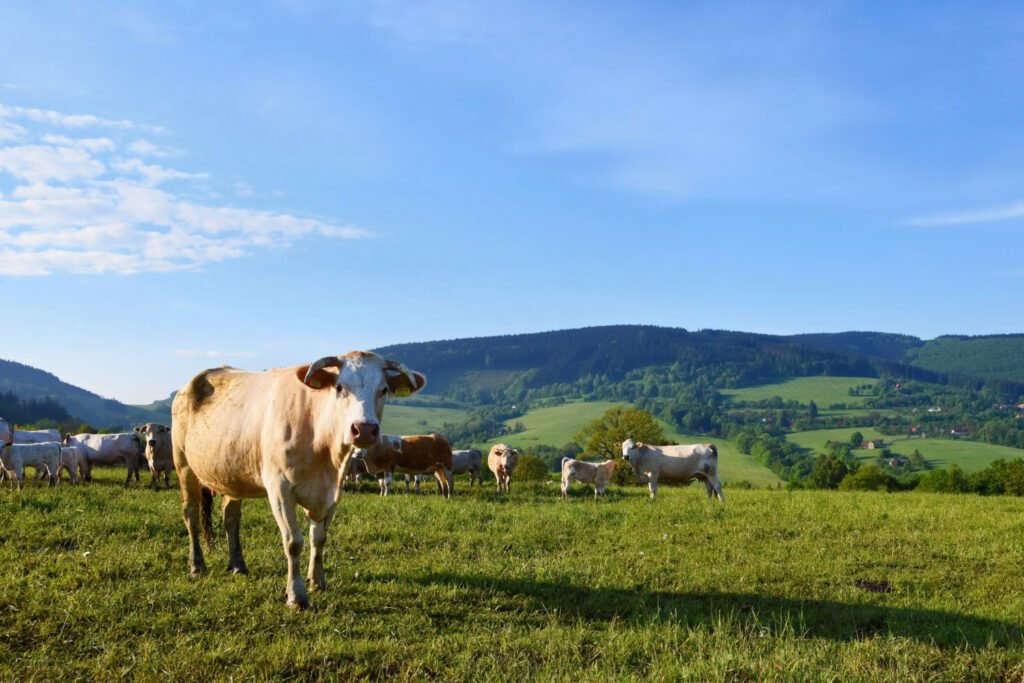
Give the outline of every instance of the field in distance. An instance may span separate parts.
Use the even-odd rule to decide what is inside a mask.
[[[973,472],[983,469],[997,459],[1012,460],[1024,458],[1024,450],[1008,447],[960,439],[934,438],[912,438],[886,436],[871,428],[843,428],[789,433],[786,439],[803,447],[823,453],[826,441],[848,442],[853,434],[859,431],[866,440],[884,439],[886,447],[895,455],[909,456],[915,449],[935,467],[943,468],[950,464],[956,464],[966,472]],[[856,451],[860,457],[874,459],[878,451],[864,449]]]
[[[455,497],[347,493],[342,497],[326,547],[328,591],[311,595],[312,610],[294,614],[283,606],[284,559],[279,532],[264,499],[243,503],[242,529],[250,576],[231,576],[226,570],[227,553],[218,514],[218,545],[206,555],[211,572],[198,580],[187,577],[187,551],[178,493],[121,488],[121,470],[101,470],[94,485],[0,492],[0,643],[0,680],[150,678],[179,680],[274,679],[609,680],[1019,680],[1024,673],[1019,528],[1024,498],[922,494],[734,491],[725,506],[705,500],[702,487],[663,487],[653,504],[642,489],[612,487],[607,498],[595,503],[588,487],[576,485],[568,502],[560,501],[556,485],[514,485],[509,497],[460,483]]]

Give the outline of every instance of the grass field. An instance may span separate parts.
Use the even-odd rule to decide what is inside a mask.
[[[908,456],[916,449],[936,467],[945,467],[950,464],[956,464],[967,472],[974,472],[985,468],[992,462],[999,459],[1009,460],[1024,459],[1024,450],[971,441],[934,438],[893,440],[870,428],[845,428],[841,429],[820,430],[792,433],[787,435],[787,440],[820,453],[828,440],[847,442],[854,432],[860,431],[865,439],[885,438],[892,453]],[[874,451],[864,450],[857,452],[867,458],[875,458]]]
[[[381,424],[383,433],[397,435],[421,434],[440,431],[444,423],[458,423],[464,421],[468,411],[460,409],[416,406],[408,406],[398,402],[387,406]]]
[[[785,400],[795,400],[805,404],[813,400],[820,410],[834,404],[844,403],[850,406],[862,405],[865,397],[852,396],[848,394],[849,389],[864,384],[874,384],[877,380],[873,378],[843,377],[800,377],[788,379],[782,382],[738,389],[723,390],[721,394],[736,400],[755,401],[766,400],[778,396]]]
[[[527,449],[531,446],[542,444],[560,447],[571,441],[574,433],[615,405],[627,405],[606,401],[591,402],[572,402],[557,406],[532,410],[516,420],[507,421],[509,426],[520,420],[526,427],[525,431],[500,438],[479,446],[483,449],[499,442],[505,442],[518,448]],[[691,435],[679,433],[667,423],[659,421],[667,438],[683,443],[714,442],[719,451],[719,477],[725,484],[746,481],[758,487],[774,486],[781,481],[772,471],[756,462],[753,458],[740,452],[732,443],[722,439],[711,439],[707,436]]]
[[[641,489],[614,489],[599,503],[581,486],[567,503],[559,500],[555,486],[515,486],[510,497],[464,487],[451,502],[432,495],[343,495],[327,546],[328,591],[311,595],[313,609],[294,614],[283,606],[284,562],[279,533],[264,500],[244,504],[242,529],[250,576],[227,575],[225,542],[208,552],[209,576],[189,580],[178,493],[120,488],[121,471],[104,469],[97,484],[0,493],[0,680],[439,679],[449,681],[765,680],[1018,681],[1024,674],[1024,547],[1024,500],[1016,498],[871,493],[732,491],[724,506],[704,500],[702,487],[663,488],[653,504]]]

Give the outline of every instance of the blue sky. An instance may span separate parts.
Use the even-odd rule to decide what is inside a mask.
[[[0,357],[29,363],[106,396],[139,403],[163,397],[204,367],[226,363],[255,369],[306,362],[322,355],[401,342],[623,323],[786,333],[859,329],[918,334],[1020,332],[1024,278],[1024,12],[1019,3],[521,2],[418,1],[199,3],[63,3],[4,3],[0,25],[0,297],[13,323],[0,337]]]

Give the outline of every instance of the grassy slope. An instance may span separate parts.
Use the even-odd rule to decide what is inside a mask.
[[[785,400],[794,400],[804,403],[814,400],[819,409],[824,409],[833,404],[842,403],[853,406],[863,404],[864,397],[852,396],[848,394],[849,389],[864,384],[874,384],[877,380],[873,378],[843,377],[796,377],[777,383],[722,391],[723,395],[739,400],[755,401],[769,399],[778,396]]]
[[[444,423],[458,423],[464,420],[468,411],[459,409],[416,406],[407,406],[400,403],[395,403],[387,405],[382,421],[382,429],[384,434],[404,435],[430,433],[439,431]]]
[[[894,454],[909,455],[916,449],[936,467],[943,467],[955,463],[967,472],[979,471],[998,459],[1012,460],[1024,458],[1024,450],[964,440],[956,440],[932,438],[924,439],[904,439],[893,441],[871,428],[845,428],[843,429],[821,430],[792,433],[787,436],[790,441],[814,450],[820,452],[828,440],[847,441],[854,432],[860,431],[865,439],[884,438],[890,443],[890,449]],[[866,450],[859,452],[866,457],[875,458],[874,452]]]
[[[345,495],[327,545],[328,592],[312,595],[313,611],[291,614],[283,605],[284,560],[278,532],[264,500],[244,504],[243,535],[251,576],[228,576],[224,541],[207,555],[211,575],[195,581],[186,576],[186,543],[177,493],[120,488],[117,470],[105,470],[91,487],[0,491],[0,679],[167,678],[175,680],[357,678],[472,680],[1019,680],[1024,673],[1022,526],[1024,499],[959,496],[733,491],[725,507],[705,501],[698,487],[663,489],[653,505],[640,490],[616,490],[596,504],[583,489],[565,504],[552,487],[516,487],[507,500],[479,489],[446,502],[432,496]]]

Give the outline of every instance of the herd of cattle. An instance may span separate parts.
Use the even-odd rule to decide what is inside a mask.
[[[326,588],[322,549],[344,484],[365,474],[377,477],[382,495],[389,495],[395,473],[416,478],[434,477],[440,494],[451,498],[456,474],[469,473],[471,485],[482,480],[483,454],[476,449],[452,450],[447,440],[437,435],[390,436],[379,433],[384,406],[388,396],[407,396],[423,389],[427,378],[400,363],[369,352],[354,351],[347,354],[322,358],[308,365],[252,373],[224,366],[200,372],[177,393],[172,405],[172,427],[147,422],[130,433],[66,435],[63,440],[57,430],[17,431],[0,418],[0,470],[22,487],[26,465],[55,484],[65,468],[72,482],[91,480],[92,465],[124,463],[128,470],[125,484],[138,479],[141,460],[149,465],[154,490],[162,474],[169,489],[171,468],[176,470],[182,494],[183,515],[189,538],[189,566],[193,576],[207,572],[200,536],[211,542],[213,495],[220,494],[229,554],[228,571],[247,574],[239,533],[242,499],[266,496],[280,529],[288,566],[287,605],[300,609],[309,605],[299,566],[304,537],[295,508],[301,507],[310,521],[311,551],[306,581],[314,590]],[[623,458],[655,498],[659,481],[703,481],[709,497],[723,494],[717,474],[717,449],[711,444],[654,447],[628,439],[621,446]],[[593,484],[596,496],[603,495],[617,463],[613,459],[597,464],[565,457],[562,462],[561,492],[565,498],[572,480]],[[495,477],[498,493],[508,493],[520,452],[507,444],[497,444],[488,452],[486,464]]]

